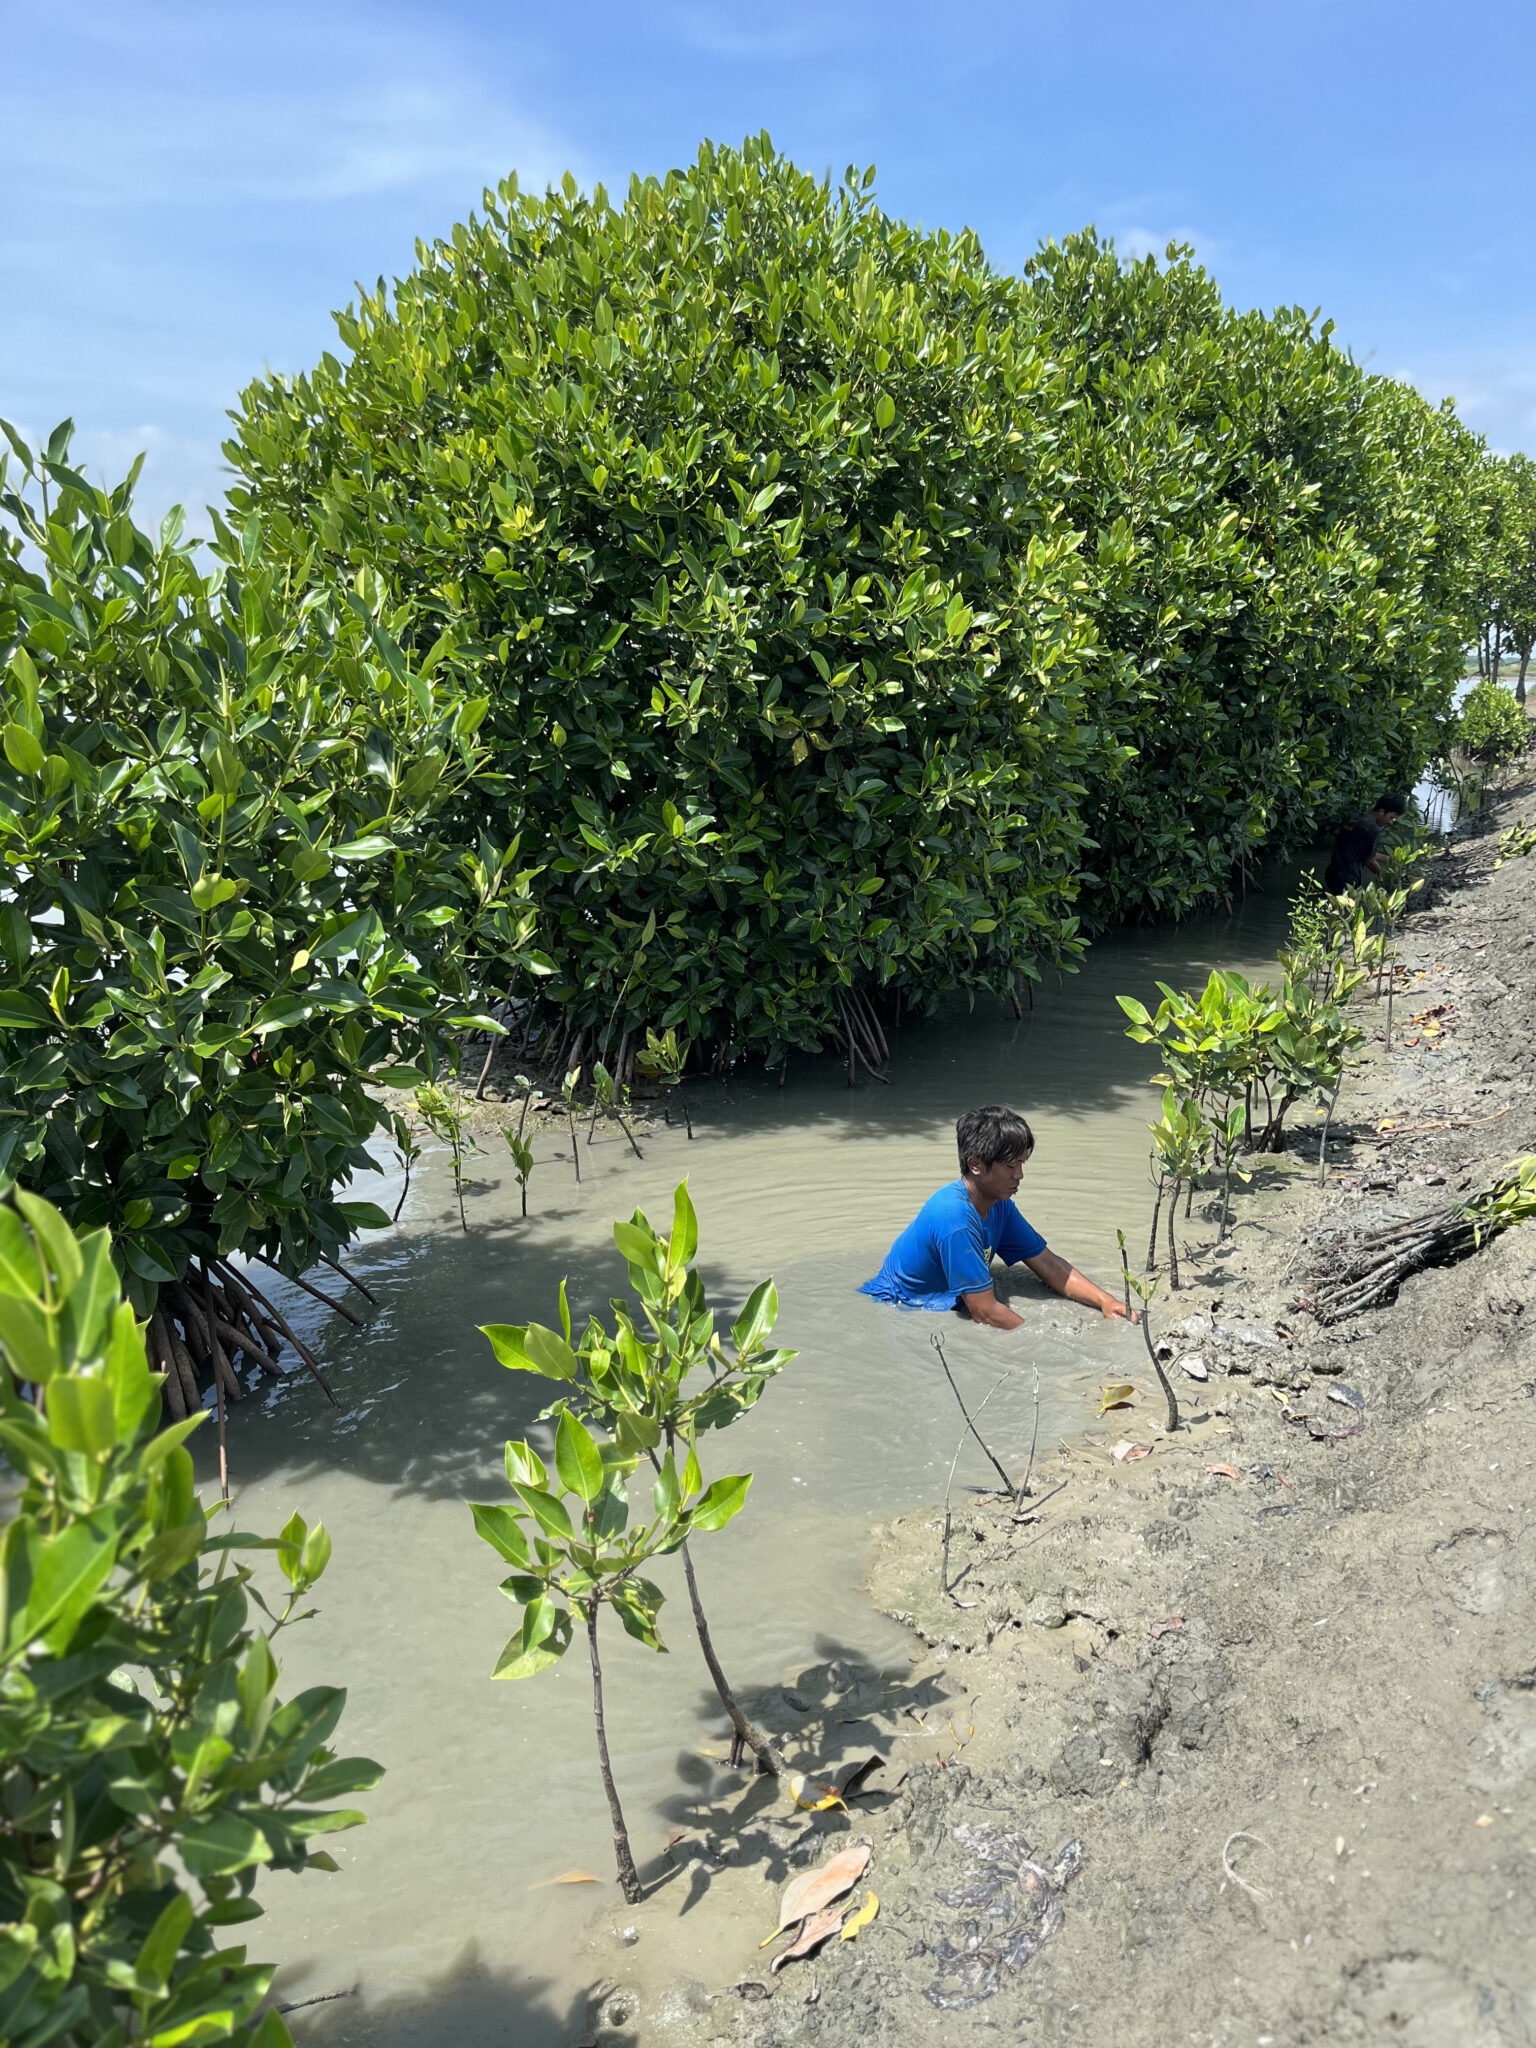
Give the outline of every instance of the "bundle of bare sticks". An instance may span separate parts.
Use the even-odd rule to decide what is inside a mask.
[[[1536,1214],[1536,1158],[1515,1161],[1491,1185],[1474,1196],[1389,1225],[1350,1248],[1304,1303],[1325,1326],[1394,1299],[1402,1282],[1413,1273],[1431,1266],[1444,1266],[1466,1258],[1504,1230]]]

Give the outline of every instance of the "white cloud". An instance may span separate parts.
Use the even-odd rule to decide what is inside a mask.
[[[182,0],[126,9],[91,0],[67,10],[36,0],[12,10],[10,85],[0,89],[0,163],[9,160],[11,182],[61,200],[95,205],[335,202],[443,185],[474,191],[514,170],[537,190],[579,164],[462,43],[391,18],[388,9],[340,0],[268,0],[257,21],[246,9],[193,7]],[[67,107],[37,86],[49,68],[69,77]]]

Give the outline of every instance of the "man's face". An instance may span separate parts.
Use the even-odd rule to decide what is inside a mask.
[[[1399,814],[1395,811],[1378,807],[1373,814],[1377,826],[1384,830],[1397,821]]]
[[[1012,1198],[1018,1189],[1029,1154],[1010,1160],[1001,1160],[985,1166],[975,1161],[971,1162],[969,1177],[976,1190],[989,1203]]]

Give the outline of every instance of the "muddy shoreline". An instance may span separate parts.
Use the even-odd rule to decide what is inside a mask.
[[[1536,812],[1527,784],[1457,834],[1404,933],[1394,1048],[1381,1048],[1382,1012],[1364,1005],[1371,1043],[1338,1104],[1323,1187],[1311,1119],[1242,1196],[1234,1240],[1218,1256],[1197,1202],[1181,1294],[1159,1301],[1158,1323],[1208,1374],[1172,1369],[1188,1427],[1169,1437],[1151,1370],[1134,1371],[1135,1400],[1074,1441],[1041,1446],[1022,1520],[1003,1497],[956,1489],[950,1596],[940,1588],[941,1512],[929,1508],[874,1532],[872,1597],[917,1639],[909,1675],[857,1670],[830,1659],[765,1712],[829,1767],[865,1743],[888,1762],[850,1813],[797,1813],[763,1781],[725,1797],[673,1852],[678,1874],[638,1910],[602,1913],[592,1931],[593,2001],[572,2039],[593,2043],[938,2044],[1008,2035],[1073,2048],[1406,2043],[1409,2048],[1536,2048],[1536,1593],[1531,1562],[1536,1430],[1536,1225],[1512,1229],[1460,1265],[1415,1274],[1395,1302],[1324,1330],[1303,1306],[1330,1244],[1487,1183],[1510,1158],[1536,1150],[1534,859],[1495,866],[1499,831]],[[785,1879],[862,1835],[880,1915],[857,1939],[771,1976],[751,1932],[767,1933]],[[1149,1454],[1116,1462],[1126,1440]]]

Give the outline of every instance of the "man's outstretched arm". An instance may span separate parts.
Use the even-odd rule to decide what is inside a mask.
[[[993,1287],[989,1286],[984,1290],[963,1294],[960,1298],[967,1312],[973,1321],[998,1329],[1011,1330],[1022,1326],[1023,1320],[1012,1308],[999,1300]]]
[[[1125,1319],[1127,1312],[1122,1298],[1108,1292],[1090,1280],[1066,1260],[1051,1250],[1046,1249],[1024,1263],[1053,1291],[1067,1299],[1099,1309],[1106,1319]],[[1002,1327],[1011,1327],[1021,1319],[1014,1317],[1012,1323]]]

